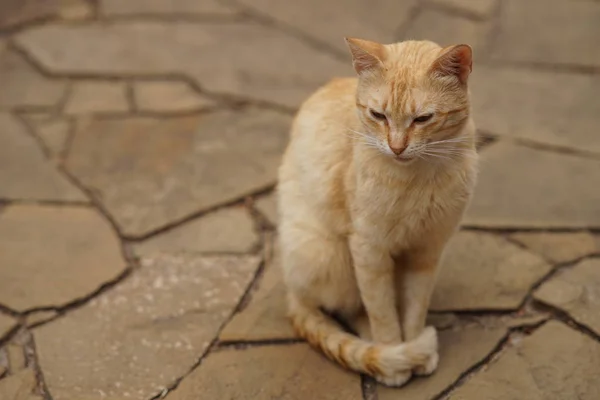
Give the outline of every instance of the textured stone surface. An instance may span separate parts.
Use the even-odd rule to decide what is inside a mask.
[[[408,20],[410,11],[416,4],[417,0],[406,0],[402,1],[388,0],[379,1],[376,7],[367,1],[359,0],[346,0],[342,6],[334,1],[307,0],[302,2],[294,2],[274,0],[238,0],[238,2],[250,8],[300,30],[318,40],[326,43],[344,54],[348,52],[344,40],[344,36],[356,37],[388,43],[392,43],[397,39],[395,35],[398,29]],[[318,13],[313,12],[318,9]]]
[[[71,127],[71,123],[67,119],[61,118],[45,118],[47,119],[35,120],[32,124],[37,135],[43,142],[50,156],[54,158],[58,158],[64,150],[66,145]]]
[[[29,370],[24,370],[15,375],[9,376],[1,380],[0,381],[0,399],[5,400],[42,400],[41,396],[34,395],[36,383],[34,371],[27,369]]]
[[[103,284],[114,279],[124,271],[126,265],[120,253],[119,242],[106,221],[94,210],[80,207],[69,208],[56,206],[12,205],[6,207],[0,215],[0,303],[19,311],[38,307],[61,306],[88,295],[99,288]]]
[[[483,150],[479,180],[472,203],[462,223],[469,226],[505,228],[547,228],[551,227],[574,228],[600,227],[600,191],[591,183],[600,181],[600,160],[580,158],[573,155],[562,154],[505,143],[497,143]]]
[[[548,281],[543,284],[533,295],[538,300],[555,307],[561,309],[569,314],[580,323],[589,327],[600,335],[600,315],[598,311],[600,308],[600,259],[590,259],[579,262],[576,266],[560,271]]]
[[[504,240],[500,237],[488,233],[470,232],[459,232],[450,240],[437,282],[430,309],[438,311],[444,310],[495,309],[514,309],[520,305],[531,286],[551,270],[551,266],[540,257]]]
[[[97,82],[91,81],[89,82],[81,82],[75,83],[72,89],[68,100],[65,106],[65,112],[68,114],[77,114],[111,112],[125,112],[129,110],[129,105],[126,96],[126,87],[124,82]]]
[[[2,0],[0,3],[0,29],[7,29],[14,28],[22,24],[59,16],[66,17],[73,16],[76,9],[80,15],[84,9],[90,11],[91,7],[89,3],[84,0]]]
[[[135,246],[135,251],[139,254],[164,253],[183,253],[218,252],[241,253],[251,251],[257,243],[258,237],[254,230],[253,223],[248,212],[242,207],[233,207],[231,208],[223,209],[195,219]]]
[[[220,341],[243,341],[297,338],[290,321],[286,316],[287,304],[278,251],[276,251],[274,257],[267,264],[258,285],[258,289],[252,294],[249,304],[239,313],[235,315],[222,331],[220,337]]]
[[[276,195],[273,193],[266,196],[261,197],[255,202],[255,206],[262,215],[266,217],[269,222],[273,225],[277,225],[278,221],[277,200]]]
[[[25,317],[25,324],[29,327],[35,326],[48,321],[58,316],[60,314],[56,311],[52,310],[43,310],[30,313]]]
[[[56,106],[65,93],[66,87],[65,83],[56,79],[47,79],[40,74],[19,55],[12,51],[6,49],[0,38],[0,86],[2,89],[0,92],[0,107],[30,106],[49,107]]]
[[[541,255],[548,260],[554,263],[563,263],[573,261],[586,256],[600,251],[593,235],[588,232],[521,232],[511,235],[511,239],[518,242]]]
[[[312,91],[335,75],[352,73],[351,65],[337,60],[325,52],[317,50],[290,36],[282,35],[279,31],[250,23],[208,24],[195,24],[191,23],[165,24],[157,22],[130,22],[102,25],[46,26],[26,31],[17,36],[17,42],[49,70],[59,73],[114,74],[124,75],[139,74],[171,74],[182,73],[197,80],[206,90],[234,94],[271,101],[289,106],[298,106]],[[66,49],[63,43],[70,43]]]
[[[286,346],[260,346],[240,350],[226,349],[210,354],[197,369],[184,379],[176,390],[167,396],[167,400],[189,400],[201,398],[213,399],[260,400],[278,399],[301,400],[316,398],[320,400],[362,400],[359,375],[344,370],[330,362],[305,343]]]
[[[172,0],[168,1],[162,0],[100,0],[100,8],[102,13],[106,15],[164,15],[175,14],[188,16],[192,14],[227,15],[234,13],[234,9],[225,5],[221,2],[217,0]]]
[[[600,76],[583,75],[546,71],[534,71],[507,67],[493,68],[476,64],[471,79],[471,87],[473,94],[473,110],[478,128],[498,135],[527,139],[542,143],[584,151],[592,151],[600,154],[600,138],[597,134],[597,127],[600,122],[600,102],[596,101],[596,96],[600,89]]]
[[[106,293],[59,319],[34,330],[38,358],[49,390],[55,400],[75,399],[134,398],[144,399],[152,397],[186,373],[204,352],[222,324],[235,307],[258,266],[258,258],[165,256],[142,259],[142,268]]]
[[[458,400],[481,400],[483,393],[486,400],[519,400],[525,397],[529,400],[551,400],[580,399],[591,400],[600,398],[600,381],[590,377],[590,371],[598,371],[600,367],[600,343],[558,322],[550,321],[534,333],[503,353],[497,361],[490,364],[488,368],[472,377],[467,382],[452,393],[451,398]]]
[[[289,117],[270,111],[250,109],[236,113],[223,111],[195,116],[162,119],[135,117],[124,119],[96,119],[76,132],[66,167],[89,188],[96,192],[123,232],[128,235],[140,235],[195,213],[238,198],[274,183],[281,154],[287,142]]]
[[[498,1],[496,0],[433,0],[433,3],[447,6],[471,13],[473,15],[482,18],[489,17]]]
[[[378,400],[425,400],[434,398],[458,379],[462,374],[489,355],[499,343],[506,333],[506,329],[485,329],[475,326],[452,330],[439,331],[439,353],[440,359],[437,371],[431,377],[415,379],[401,389],[378,386]]]
[[[46,160],[34,138],[27,132],[25,126],[13,117],[7,114],[0,113],[0,155],[0,198],[12,200],[41,200],[74,201],[82,202],[87,200],[83,194],[60,174],[51,163]]]
[[[17,321],[13,318],[3,314],[0,314],[0,339],[1,339],[13,329],[16,325]]]
[[[15,374],[20,371],[26,368],[26,360],[23,346],[14,343],[10,343],[7,347],[7,352],[9,364],[9,370],[11,374]]]
[[[138,110],[152,112],[186,112],[203,109],[213,105],[212,101],[196,92],[186,82],[172,81],[145,81],[135,83],[134,90],[134,99]]]
[[[592,66],[600,66],[600,54],[597,50],[597,39],[600,35],[600,26],[597,22],[600,18],[600,4],[593,1],[535,0],[510,0],[505,2],[502,9],[500,34],[492,57],[499,60]]]
[[[491,27],[489,23],[474,21],[457,16],[451,15],[435,10],[423,10],[412,22],[409,28],[403,36],[402,40],[431,40],[443,46],[465,43],[472,47],[476,63],[480,51],[484,47],[488,32]]]

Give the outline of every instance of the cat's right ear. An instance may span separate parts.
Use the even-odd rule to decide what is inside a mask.
[[[345,37],[345,40],[352,56],[353,66],[355,70],[359,75],[366,71],[382,67],[385,54],[385,48],[382,44],[366,40]]]

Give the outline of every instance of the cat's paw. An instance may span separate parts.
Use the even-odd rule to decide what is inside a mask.
[[[414,373],[419,376],[426,376],[431,374],[437,369],[439,358],[437,351],[429,355],[427,359],[424,364],[416,367],[413,370]]]
[[[412,371],[406,371],[402,372],[398,372],[390,376],[385,376],[377,373],[374,377],[378,382],[386,386],[391,387],[399,387],[404,385],[412,376]]]

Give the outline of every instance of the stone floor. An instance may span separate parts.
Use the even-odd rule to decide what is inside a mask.
[[[301,0],[0,0],[0,400],[121,400],[330,399],[600,400],[600,101],[600,2],[592,0]],[[345,34],[388,42],[409,38],[429,38],[444,44],[467,42],[476,53],[472,87],[475,117],[482,137],[480,183],[461,232],[453,239],[432,303],[430,320],[440,331],[441,364],[431,378],[414,380],[403,389],[389,389],[334,365],[296,338],[284,316],[283,290],[274,243],[276,220],[274,200],[275,174],[294,110],[311,91],[334,75],[352,75],[342,38]]]

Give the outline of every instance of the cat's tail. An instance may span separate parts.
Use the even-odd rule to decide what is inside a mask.
[[[313,346],[319,349],[331,360],[349,369],[370,375],[380,382],[389,386],[401,386],[410,378],[413,370],[423,373],[431,373],[437,364],[437,337],[436,330],[432,327],[426,327],[419,337],[411,341],[395,345],[374,344],[346,332],[332,319],[319,310],[297,304],[291,304],[290,315],[294,328],[298,334]]]

